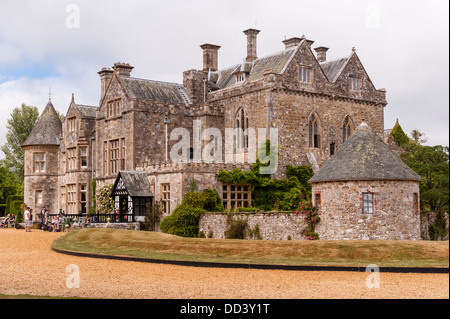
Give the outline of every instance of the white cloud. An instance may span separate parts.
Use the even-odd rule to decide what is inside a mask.
[[[448,1],[397,1],[325,0],[308,2],[293,0],[270,1],[266,0],[231,0],[224,2],[200,0],[131,0],[99,0],[95,1],[79,0],[1,0],[0,5],[0,108],[5,116],[0,119],[0,144],[4,143],[6,114],[22,103],[37,105],[42,110],[47,101],[48,85],[52,86],[54,104],[61,111],[65,111],[74,91],[78,103],[98,104],[100,86],[97,72],[103,67],[111,67],[116,61],[127,62],[134,66],[133,76],[164,81],[182,82],[182,71],[202,67],[202,53],[199,46],[205,42],[222,46],[219,52],[219,67],[226,67],[240,62],[246,56],[246,39],[241,31],[255,26],[262,31],[258,37],[258,55],[263,56],[283,49],[284,37],[303,36],[316,41],[315,45],[329,47],[328,55],[330,59],[348,55],[354,45],[376,88],[386,88],[389,103],[385,112],[385,127],[392,127],[397,117],[407,133],[414,128],[424,131],[429,138],[429,144],[448,144]],[[69,4],[76,4],[80,10],[80,28],[69,29],[66,25],[67,14],[66,9]]]

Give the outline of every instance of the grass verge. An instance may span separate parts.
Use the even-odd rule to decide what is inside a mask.
[[[365,267],[370,264],[375,264],[381,267],[449,267],[449,242],[421,241],[282,241],[256,240],[238,240],[194,238],[186,238],[153,232],[135,231],[108,229],[84,229],[69,233],[55,240],[52,246],[56,249],[105,255],[126,256],[153,259],[252,264],[316,266],[352,266]]]

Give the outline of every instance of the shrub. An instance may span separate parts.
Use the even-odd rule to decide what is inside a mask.
[[[196,237],[199,233],[199,220],[202,214],[203,214],[207,211],[203,209],[196,207],[191,206],[183,202],[183,203],[176,208],[171,215],[163,219],[160,226],[161,231],[165,233],[179,236],[184,237]]]
[[[184,237],[197,237],[199,234],[199,220],[202,214],[208,211],[215,212],[220,212],[224,210],[222,202],[216,190],[212,189],[205,189],[202,193],[189,191],[185,196],[183,202],[175,209],[171,215],[163,219],[160,226],[162,232]]]
[[[248,223],[247,219],[242,218],[238,216],[235,220],[230,213],[227,216],[227,228],[224,233],[226,239],[245,239],[247,233],[248,227]]]

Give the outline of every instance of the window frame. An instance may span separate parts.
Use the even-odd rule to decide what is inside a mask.
[[[236,184],[222,183],[222,199],[223,205],[226,210],[231,210],[235,208],[242,207],[251,207],[252,203],[252,199],[251,184]]]
[[[352,122],[349,116],[346,116],[343,123],[342,128],[342,140],[344,144],[348,139],[350,139],[353,133],[353,127]]]
[[[248,149],[248,142],[249,144],[248,133],[249,121],[248,114],[244,107],[239,107],[238,111],[236,112],[234,121],[235,127],[235,129],[239,129],[238,130],[236,138],[236,149],[241,151],[244,150]]]
[[[84,212],[82,213],[87,213],[88,192],[87,185],[87,184],[81,183],[83,184],[79,184],[79,201],[80,199],[79,206],[79,211]],[[83,201],[83,197],[84,195],[84,199]],[[83,188],[84,186],[84,190]]]
[[[375,193],[371,192],[363,192],[362,195],[362,213],[365,214],[369,214],[373,215],[375,212]]]
[[[308,138],[309,148],[320,149],[320,136],[319,127],[320,127],[318,119],[316,114],[312,114],[309,121],[308,126]]]
[[[298,71],[298,79],[300,83],[308,83],[308,84],[312,83],[312,79],[313,71],[310,66],[304,66],[300,65]]]
[[[88,147],[86,146],[84,146],[79,148],[80,156],[80,167],[83,168],[87,168],[89,164],[88,161]],[[85,165],[83,165],[83,160],[85,161]],[[83,154],[83,150],[85,150],[85,154]]]
[[[171,211],[170,210],[170,204],[171,196],[170,191],[171,193],[170,187],[170,183],[162,183],[161,186],[161,198],[162,206],[164,214],[169,215]]]
[[[419,193],[415,192],[413,194],[413,211],[415,214],[419,214],[420,212],[420,208]]]
[[[38,205],[42,205],[43,203],[43,190],[36,190],[35,195],[35,204]]]
[[[44,152],[37,152],[33,154],[34,172],[37,173],[45,173],[46,171],[46,153]]]
[[[349,79],[349,87],[350,91],[361,91],[362,89],[362,79],[358,77],[354,76],[350,76]]]

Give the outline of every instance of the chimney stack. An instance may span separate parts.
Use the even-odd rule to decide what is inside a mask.
[[[302,40],[303,39],[296,37],[292,37],[294,38],[287,39],[282,42],[285,44],[285,48],[286,50],[291,48],[294,47],[298,46]]]
[[[326,62],[326,53],[329,49],[329,48],[321,46],[314,49],[317,53],[317,59],[320,63],[322,62]]]
[[[103,98],[106,92],[106,89],[108,84],[112,78],[113,74],[114,71],[112,69],[108,68],[103,68],[97,73],[100,75],[101,83],[101,99]]]
[[[252,62],[257,59],[257,35],[259,34],[260,30],[252,29],[248,29],[242,32],[247,36],[247,53],[246,62]]]
[[[204,44],[200,46],[203,50],[203,71],[205,72],[214,71],[218,71],[218,51],[221,47],[216,45],[210,44]]]
[[[127,63],[125,63],[117,62],[116,64],[115,62],[113,69],[117,72],[118,76],[123,77],[130,77],[131,72],[134,67]]]

